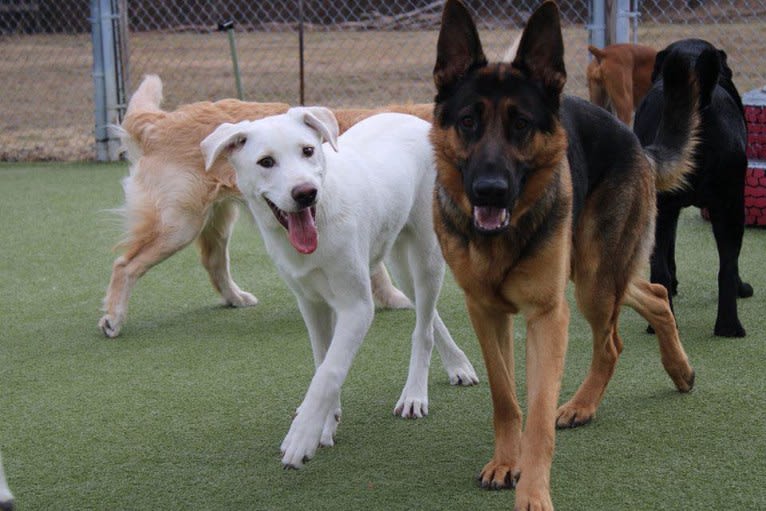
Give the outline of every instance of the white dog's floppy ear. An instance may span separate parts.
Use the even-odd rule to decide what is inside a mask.
[[[224,123],[219,126],[199,144],[205,160],[205,171],[209,170],[224,150],[229,153],[242,147],[247,140],[245,129],[248,122],[241,122],[236,124]]]
[[[289,114],[301,117],[304,123],[319,132],[323,139],[328,142],[335,151],[338,151],[337,139],[339,135],[339,126],[336,118],[332,111],[324,107],[314,106],[316,107],[300,107],[290,108]]]

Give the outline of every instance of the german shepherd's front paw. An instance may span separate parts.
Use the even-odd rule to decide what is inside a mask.
[[[508,489],[514,489],[519,478],[519,473],[514,473],[512,464],[500,462],[493,459],[484,466],[477,478],[482,488],[495,490]]]
[[[516,495],[514,511],[553,511],[554,507],[551,498],[550,493],[546,488],[525,490],[520,483],[516,490]]]
[[[596,410],[595,406],[578,404],[570,401],[559,407],[557,412],[556,427],[559,429],[565,429],[574,428],[585,425],[592,421],[595,415]]]

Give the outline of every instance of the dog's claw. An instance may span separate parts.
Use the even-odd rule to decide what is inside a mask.
[[[557,413],[556,425],[556,429],[571,429],[586,425],[594,419],[595,412],[589,412],[586,410],[570,404],[565,404],[560,407]]]
[[[519,478],[519,472],[515,473],[511,470],[510,465],[501,464],[489,462],[479,474],[477,479],[483,489],[499,490],[515,488]]]
[[[108,315],[104,315],[99,321],[98,325],[104,335],[109,338],[114,338],[118,336],[120,331],[119,323],[113,323],[110,319]]]

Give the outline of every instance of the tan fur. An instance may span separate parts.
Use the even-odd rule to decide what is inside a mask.
[[[633,113],[647,93],[651,87],[651,76],[657,51],[650,47],[633,44],[613,44],[600,49],[593,46],[588,46],[588,50],[594,57],[587,69],[587,78],[591,102],[611,111],[621,120],[629,126],[632,122]]]
[[[220,124],[257,119],[286,112],[289,104],[246,102],[230,99],[184,105],[171,112],[161,111],[162,83],[156,75],[146,77],[132,98],[121,126],[124,143],[131,163],[130,176],[124,180],[126,233],[117,247],[124,252],[115,261],[104,303],[104,315],[99,322],[100,329],[109,337],[117,336],[126,318],[128,301],[135,282],[152,267],[196,240],[200,250],[202,262],[209,274],[213,286],[222,296],[225,303],[232,306],[254,305],[258,301],[253,295],[241,290],[231,278],[229,266],[228,243],[238,212],[237,203],[241,198],[233,169],[226,159],[219,159],[206,173],[199,143]],[[360,120],[380,112],[396,112],[409,113],[430,121],[433,107],[429,104],[403,104],[383,108],[335,110],[341,133]],[[412,305],[393,285],[384,266],[380,265],[373,275],[374,292],[378,305],[399,308]]]
[[[494,409],[495,449],[493,457],[483,468],[480,476],[483,485],[498,488],[513,486],[521,473],[517,493],[548,501],[549,473],[555,442],[553,425],[556,420],[555,409],[566,352],[569,309],[564,296],[570,269],[571,213],[566,214],[534,252],[534,257],[521,256],[514,239],[501,235],[485,238],[463,238],[450,218],[446,218],[440,193],[446,194],[464,218],[470,218],[470,205],[465,197],[459,171],[455,167],[455,156],[463,151],[453,130],[443,130],[433,126],[431,136],[435,148],[437,167],[437,197],[434,203],[435,228],[445,257],[465,295],[468,312],[480,343],[488,375]],[[540,209],[540,221],[561,211],[571,211],[572,189],[566,155],[566,136],[560,126],[551,136],[542,136],[530,144],[532,176],[512,213],[512,222],[525,212]],[[516,394],[513,353],[513,316],[520,312],[527,318],[527,386],[531,400],[525,428],[522,433],[522,413]]]
[[[588,196],[577,225],[571,225],[572,189],[566,155],[566,135],[559,125],[552,135],[531,141],[528,150],[535,155],[532,174],[511,216],[518,218],[520,210],[535,211],[541,201],[551,202],[542,211],[568,211],[566,217],[529,256],[519,256],[521,249],[506,235],[474,239],[457,218],[470,218],[470,205],[465,196],[460,174],[455,164],[466,151],[452,131],[433,126],[431,136],[435,149],[438,174],[434,205],[435,227],[444,255],[459,285],[463,288],[469,315],[482,349],[494,405],[495,453],[481,472],[482,485],[498,488],[512,486],[521,473],[516,492],[530,493],[549,487],[548,475],[554,447],[554,426],[575,427],[593,419],[623,347],[617,329],[620,306],[629,305],[655,326],[664,368],[680,392],[690,391],[695,375],[681,344],[664,287],[648,283],[640,274],[651,252],[656,204],[655,175],[648,158],[636,157],[636,166],[619,186],[602,185]],[[567,344],[569,311],[564,295],[567,279],[573,279],[578,306],[591,326],[593,334],[593,357],[590,371],[573,398],[556,410]],[[522,416],[514,381],[513,340],[513,314],[522,313],[527,319],[527,383],[529,414],[522,434]],[[559,190],[553,198],[550,194],[551,187]],[[445,203],[456,209],[451,214]]]
[[[572,174],[567,156],[567,145],[580,143],[576,136],[570,141],[559,117],[551,117],[544,129],[528,130],[523,110],[525,89],[513,89],[514,79],[528,79],[560,95],[566,80],[558,9],[554,2],[544,2],[528,21],[513,64],[487,64],[470,14],[459,0],[448,0],[443,11],[434,76],[438,101],[431,133],[437,168],[433,209],[435,229],[445,258],[464,294],[469,316],[481,347],[492,397],[495,444],[494,454],[479,476],[483,488],[516,488],[515,509],[553,510],[550,492],[550,471],[555,443],[555,427],[577,427],[593,419],[623,348],[617,328],[621,305],[631,306],[656,327],[663,366],[680,392],[688,392],[694,384],[694,372],[681,344],[664,288],[649,283],[639,274],[648,262],[654,233],[657,184],[674,172],[682,177],[689,170],[686,151],[672,146],[644,150],[634,138],[623,137],[621,168],[604,170],[597,183],[573,183],[572,179],[588,179],[588,168]],[[574,280],[577,305],[591,326],[593,352],[590,370],[573,398],[556,409],[568,340],[569,308],[564,294],[569,279]],[[515,384],[513,318],[518,312],[526,321],[526,380],[528,413],[524,422]],[[508,182],[495,188],[493,193],[510,195],[509,212],[482,227],[481,210],[474,213],[469,193],[475,194],[477,207],[501,209],[506,198],[494,200],[485,189],[498,172],[497,167],[511,175]],[[573,218],[574,185],[585,194],[576,222]],[[674,122],[690,122],[682,133],[693,133],[697,119],[675,118]],[[665,149],[681,155],[677,161],[662,156]],[[493,229],[506,214],[510,217],[508,225]],[[688,108],[677,108],[686,118],[690,116]],[[504,89],[493,91],[488,88],[493,82]],[[688,101],[696,101],[697,93],[693,88]],[[524,186],[515,184],[523,171]]]

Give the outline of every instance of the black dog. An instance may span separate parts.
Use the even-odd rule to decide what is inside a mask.
[[[719,293],[717,318],[714,330],[715,335],[729,337],[741,337],[746,335],[737,313],[737,297],[751,296],[753,292],[751,285],[742,282],[739,275],[738,262],[744,231],[744,184],[747,161],[746,153],[747,133],[741,98],[732,80],[732,72],[727,63],[727,53],[700,39],[685,39],[674,43],[658,53],[652,78],[653,86],[635,114],[634,130],[643,145],[652,144],[660,123],[663,104],[663,83],[661,73],[663,64],[670,55],[677,54],[689,60],[695,68],[700,86],[700,133],[701,143],[695,156],[695,171],[689,178],[688,186],[682,190],[658,194],[658,214],[656,228],[656,244],[651,261],[651,282],[664,284],[671,296],[676,293],[677,286],[675,256],[676,230],[681,208],[693,206],[708,208],[718,251],[720,264],[718,277]]]

